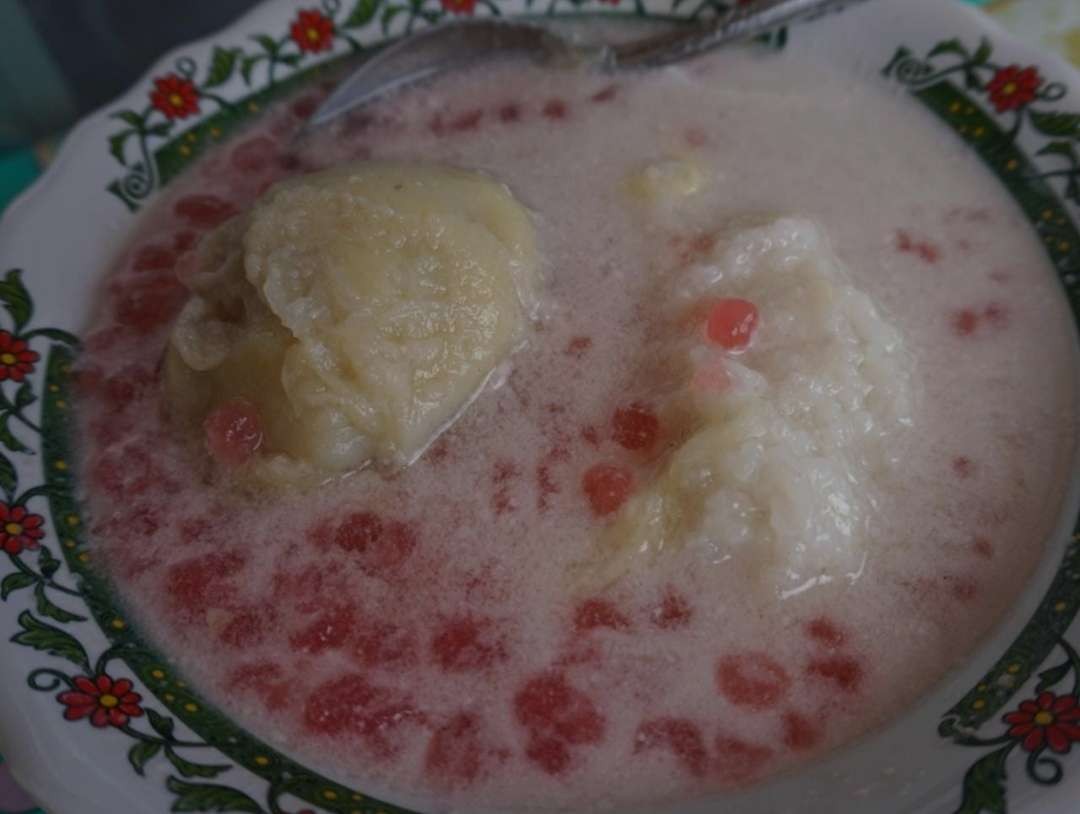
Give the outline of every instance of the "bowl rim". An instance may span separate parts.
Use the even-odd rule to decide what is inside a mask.
[[[257,6],[229,25],[205,37],[169,51],[154,63],[126,93],[85,117],[69,134],[55,160],[43,176],[11,205],[0,222],[0,238],[36,206],[44,208],[57,185],[72,173],[72,164],[87,152],[92,141],[97,152],[101,150],[100,137],[114,124],[113,111],[119,108],[134,109],[143,104],[156,77],[175,72],[174,68],[191,53],[210,55],[217,43],[240,41],[244,35],[257,30],[258,21],[279,16],[283,19],[296,8],[285,0],[278,0]],[[1055,55],[1039,53],[1028,47],[1019,45],[991,21],[966,8],[956,8],[942,14],[951,24],[966,14],[966,30],[983,33],[993,40],[994,46],[1028,55],[1045,75],[1066,77],[1070,89],[1080,89],[1080,73]],[[14,774],[54,811],[87,810],[82,795],[53,797],[60,789],[55,777],[44,780],[33,759],[36,750],[9,749],[8,759]],[[1060,566],[1047,555],[1024,593],[1048,586]],[[0,732],[18,732],[17,728],[10,725],[12,705],[6,692],[0,699]],[[629,16],[622,12],[590,5],[566,15],[576,17],[584,13],[618,17]],[[971,664],[985,661],[993,642],[1003,637],[995,634],[977,648],[970,657]],[[1069,505],[1075,507],[1080,501],[1080,483],[1075,472],[1070,486]],[[308,65],[321,65],[343,55],[341,50],[334,50],[312,60]],[[333,0],[324,0],[323,10],[337,13],[340,5]],[[1072,213],[1070,222],[1075,224],[1080,206],[1065,206],[1063,211]],[[31,717],[19,710],[20,720],[30,727]],[[973,691],[966,696],[969,707],[979,696]],[[213,117],[208,114],[193,120],[197,125]],[[1062,520],[1071,527],[1075,511]],[[135,215],[124,213],[125,223],[132,223]],[[936,698],[940,685],[928,694],[928,698]],[[130,798],[134,803],[146,799],[142,794]],[[523,4],[511,2],[504,4],[512,9]],[[1007,631],[1011,626],[1003,623],[998,627]],[[928,2],[921,2],[923,10],[931,6]],[[910,58],[917,62],[921,58],[913,53]],[[391,806],[384,806],[389,811],[396,810]],[[6,618],[6,607],[0,618]],[[1001,646],[993,645],[996,653]]]

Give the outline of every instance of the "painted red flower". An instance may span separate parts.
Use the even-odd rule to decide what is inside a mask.
[[[990,100],[999,113],[1020,108],[1034,100],[1038,89],[1043,80],[1034,65],[1022,69],[1019,65],[1013,64],[998,70],[986,87]]]
[[[1017,710],[1004,716],[1003,721],[1012,725],[1007,734],[1012,738],[1022,739],[1022,748],[1030,753],[1048,746],[1056,753],[1068,753],[1073,742],[1080,742],[1080,703],[1075,695],[1057,696],[1050,692],[1043,692],[1036,699],[1024,701]]]
[[[89,716],[91,724],[96,727],[114,726],[119,727],[125,726],[130,718],[143,716],[144,712],[139,704],[142,696],[132,691],[133,685],[129,679],[114,679],[103,673],[92,679],[86,676],[78,676],[73,679],[74,689],[57,694],[57,700],[68,708],[64,712],[65,719],[72,721],[80,720]]]
[[[332,20],[321,12],[315,9],[307,9],[299,12],[290,29],[290,33],[293,40],[302,51],[314,53],[330,49],[333,43],[334,33],[334,25]]]
[[[0,549],[9,554],[16,555],[27,549],[37,549],[39,541],[44,535],[43,525],[44,521],[42,516],[30,513],[21,505],[10,507],[6,503],[0,502]]]
[[[170,119],[182,119],[199,112],[198,91],[193,82],[176,74],[169,74],[153,80],[155,89],[150,94],[151,104]]]
[[[453,14],[462,15],[473,15],[478,0],[440,0],[443,9]]]
[[[29,349],[28,345],[24,340],[18,339],[6,330],[0,330],[0,382],[10,379],[17,382],[23,381],[24,377],[32,371],[35,363],[40,359],[39,354]]]

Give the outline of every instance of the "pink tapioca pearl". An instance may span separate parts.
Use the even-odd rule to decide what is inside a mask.
[[[708,143],[708,138],[704,129],[699,127],[689,127],[684,132],[684,140],[688,146],[696,148],[701,147]]]
[[[415,707],[407,697],[400,694],[392,694],[390,698],[367,715],[360,730],[368,747],[377,757],[385,759],[393,757],[400,751],[404,737],[398,730],[407,725],[420,726],[425,724],[426,716]]]
[[[978,327],[979,323],[979,315],[971,309],[966,308],[953,311],[950,316],[950,322],[953,332],[956,336],[963,337],[972,335]]]
[[[522,116],[522,110],[520,105],[514,102],[510,102],[502,105],[498,108],[497,113],[499,120],[504,123],[515,123],[521,120]]]
[[[161,473],[154,463],[151,455],[137,442],[109,446],[90,462],[90,471],[93,483],[115,499],[130,499],[144,494],[161,479]]]
[[[368,547],[376,543],[381,537],[384,531],[384,523],[381,515],[368,511],[350,513],[337,524],[321,523],[312,530],[310,539],[321,548],[332,544],[344,551],[351,553],[365,552]]]
[[[342,550],[353,555],[363,571],[374,576],[395,570],[411,556],[417,546],[417,535],[411,526],[403,522],[384,518],[372,512],[363,511],[350,514],[330,533],[331,542]]]
[[[601,517],[609,515],[618,510],[631,494],[634,488],[634,479],[632,474],[625,468],[609,464],[597,464],[584,473],[582,481],[582,489],[594,514]]]
[[[983,559],[988,560],[992,559],[994,555],[994,547],[992,543],[988,538],[981,536],[977,536],[972,543],[972,549],[976,555]]]
[[[293,102],[290,106],[290,113],[296,118],[300,120],[306,120],[314,113],[319,103],[319,99],[313,95],[305,95]]]
[[[759,321],[758,309],[752,302],[737,298],[724,298],[711,303],[706,320],[706,336],[712,342],[730,352],[741,352],[749,346],[758,327]]]
[[[372,684],[361,674],[349,673],[322,683],[309,693],[303,708],[303,725],[310,733],[335,737],[346,735],[359,736],[374,755],[381,758],[391,757],[400,750],[401,728],[406,725],[423,723],[424,716],[417,710],[408,695]]]
[[[568,106],[564,100],[556,98],[552,98],[545,102],[542,108],[542,115],[550,120],[559,121],[566,119],[568,115]]]
[[[676,718],[659,718],[643,722],[637,731],[634,748],[635,753],[660,748],[667,749],[676,757],[682,767],[691,774],[697,777],[702,777],[707,773],[709,761],[707,748],[699,726],[688,719]]]
[[[991,302],[983,309],[983,316],[993,327],[1003,327],[1008,323],[1009,317],[1008,309],[1002,304],[995,302]]]
[[[287,175],[291,175],[304,169],[304,163],[302,158],[294,152],[286,152],[279,157],[278,164],[279,168]]]
[[[830,649],[835,649],[843,646],[846,642],[846,634],[834,621],[824,616],[818,616],[806,623],[804,629],[805,635],[813,641]]]
[[[87,397],[99,392],[106,380],[100,367],[88,365],[76,369],[73,374],[73,385],[79,397]]]
[[[245,399],[239,398],[230,399],[214,408],[207,416],[203,426],[207,447],[212,457],[221,465],[233,468],[241,466],[253,458],[262,445],[264,436],[261,416],[255,405]]]
[[[260,198],[268,192],[278,181],[278,179],[271,177],[261,182],[254,191],[253,196],[255,198]]]
[[[757,776],[774,754],[771,748],[721,733],[716,738],[714,744],[716,756],[714,764],[718,775],[728,782],[737,783],[745,782]]]
[[[579,632],[585,632],[598,629],[607,629],[621,631],[628,631],[631,626],[629,619],[609,600],[597,598],[593,598],[584,601],[577,606],[574,613],[574,628]]]
[[[597,644],[596,639],[578,636],[570,638],[564,645],[563,649],[555,663],[555,667],[562,668],[585,664],[597,664],[603,659],[603,651]]]
[[[712,251],[716,244],[717,238],[714,234],[706,233],[701,233],[690,236],[673,235],[669,240],[669,244],[675,252],[675,258],[677,263],[683,266],[704,258]]]
[[[291,684],[285,678],[285,670],[278,664],[266,661],[259,661],[241,665],[230,672],[225,684],[229,690],[244,693],[252,693],[260,697],[267,709],[282,709],[288,704],[292,690]]]
[[[818,658],[811,660],[806,669],[807,675],[824,681],[847,693],[854,693],[860,688],[863,677],[863,670],[858,661],[851,657],[836,655],[823,658]]]
[[[464,132],[473,131],[479,129],[484,114],[482,109],[475,109],[463,112],[451,119],[448,125],[448,129],[454,132]]]
[[[962,575],[946,575],[941,579],[951,598],[962,603],[967,603],[972,601],[976,596],[978,592],[978,584],[976,580],[970,577]]]
[[[560,775],[569,768],[571,761],[570,749],[565,742],[557,738],[535,734],[531,734],[526,747],[526,757],[545,772],[552,775]]]
[[[330,650],[340,649],[346,644],[353,632],[356,620],[356,613],[354,608],[348,605],[339,605],[325,611],[299,631],[289,637],[290,646],[294,649],[309,654],[315,654]]]
[[[590,100],[595,103],[605,103],[614,100],[617,94],[617,85],[611,84],[594,93],[590,96]]]
[[[173,246],[174,252],[179,255],[191,249],[197,241],[198,235],[194,232],[185,230],[176,233],[173,237]]]
[[[118,285],[113,294],[114,300],[113,310],[116,321],[139,334],[148,334],[162,327],[176,316],[188,296],[188,292],[173,275],[162,274],[144,279],[126,281]]]
[[[518,479],[521,473],[519,468],[511,461],[501,460],[495,462],[491,478],[493,486],[491,505],[495,514],[502,515],[517,508],[511,492],[513,483]]]
[[[656,442],[660,433],[660,422],[655,412],[645,404],[635,403],[628,406],[616,409],[612,418],[612,436],[616,443],[629,451],[648,451]]]
[[[939,247],[929,241],[916,239],[906,230],[901,229],[896,232],[896,247],[898,252],[914,254],[921,260],[929,264],[935,264],[941,257],[941,251]]]
[[[786,746],[795,751],[806,751],[815,747],[821,741],[822,735],[821,731],[810,719],[798,712],[790,710],[784,713],[781,720],[782,724],[783,740]]]
[[[592,700],[583,692],[571,685],[563,674],[557,671],[549,671],[535,676],[529,680],[519,689],[514,698],[514,710],[517,721],[536,737],[552,739],[571,745],[597,744],[604,736],[606,721]]]
[[[86,337],[83,344],[86,351],[95,354],[103,353],[111,350],[125,340],[131,338],[136,335],[132,329],[125,325],[120,325],[93,332]]]
[[[715,678],[718,690],[731,704],[757,711],[763,711],[776,706],[787,695],[792,683],[787,671],[775,660],[763,652],[748,651],[721,657],[717,663]]]
[[[382,667],[398,669],[410,666],[417,662],[416,641],[414,634],[408,628],[385,622],[375,622],[362,626],[355,635],[352,656],[361,665],[368,668]]]
[[[328,594],[334,587],[327,568],[317,565],[309,565],[295,569],[289,568],[276,571],[273,575],[271,585],[272,597],[277,604],[302,613],[312,613],[322,607],[322,597]]]
[[[155,383],[156,379],[154,372],[137,366],[132,365],[111,376],[107,377],[102,383],[101,394],[104,406],[111,412],[117,412],[122,410],[143,394]]]
[[[587,336],[574,336],[568,343],[565,352],[566,355],[579,360],[583,358],[592,346],[593,342],[591,338]]]
[[[431,643],[432,658],[439,667],[447,672],[474,672],[486,669],[508,658],[507,646],[492,620],[470,616],[461,616],[442,621]]]
[[[665,593],[660,605],[653,610],[650,616],[652,623],[663,630],[674,630],[687,627],[691,622],[693,614],[692,608],[684,596],[670,588]]]
[[[110,555],[111,562],[123,579],[135,581],[148,572],[157,564],[157,559],[149,555],[141,555],[128,549]],[[109,529],[101,531],[94,529],[94,533],[98,535],[112,533]]]
[[[171,247],[159,244],[149,244],[141,247],[136,251],[132,259],[131,267],[134,272],[163,271],[171,268],[176,261],[176,254]]]
[[[507,750],[493,746],[489,741],[482,720],[478,714],[470,712],[460,712],[433,731],[425,756],[425,768],[428,774],[440,784],[452,786],[467,786],[489,773],[493,766],[504,761],[508,756]]]
[[[543,463],[536,466],[537,501],[539,509],[544,510],[548,509],[550,499],[562,490],[552,474],[550,465]]]
[[[243,649],[256,646],[263,642],[269,629],[275,624],[276,618],[275,608],[267,603],[248,603],[226,610],[227,618],[216,634],[217,640],[228,647],[235,649]]]
[[[166,596],[176,611],[191,621],[203,619],[213,600],[230,592],[230,580],[243,569],[246,561],[244,556],[235,552],[216,552],[186,560],[169,567],[166,572],[164,588]]]
[[[997,302],[992,302],[981,308],[977,307],[968,307],[951,311],[949,315],[950,323],[953,332],[956,336],[963,337],[971,336],[981,331],[984,327],[988,327],[999,330],[1007,327],[1009,320],[1009,311],[1007,307]]]
[[[234,168],[244,174],[258,174],[277,167],[279,155],[279,145],[272,139],[265,136],[257,136],[239,143],[230,153],[230,161]]]
[[[137,573],[141,572],[137,558],[140,563],[143,559],[140,555],[142,547],[148,537],[156,533],[160,529],[164,519],[159,507],[153,504],[147,505],[134,505],[129,503],[107,519],[91,527],[91,533],[100,538],[107,539],[111,554],[127,560],[130,554],[131,561],[127,565],[128,570],[134,569]]]
[[[429,447],[424,456],[425,459],[432,463],[441,463],[447,460],[450,453],[450,444],[444,435],[438,439]]]
[[[114,413],[91,421],[89,425],[89,434],[101,450],[121,443],[133,434],[133,421],[124,415],[118,415]]]
[[[195,515],[182,520],[178,526],[180,542],[185,545],[191,545],[207,539],[215,530],[214,520],[209,516]]]
[[[960,479],[969,479],[975,472],[975,466],[971,459],[963,455],[959,455],[952,458],[950,465],[955,476]]]
[[[236,209],[232,203],[215,195],[209,194],[196,194],[180,198],[174,205],[174,213],[192,228],[207,229],[215,227],[236,214]]]
[[[297,120],[286,111],[278,111],[266,118],[265,124],[261,129],[265,135],[282,142],[286,142],[298,131]]]
[[[545,412],[550,416],[556,417],[564,415],[568,412],[568,407],[564,404],[556,402],[550,402],[544,405]]]

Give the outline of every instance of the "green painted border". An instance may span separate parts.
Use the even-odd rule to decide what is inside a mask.
[[[901,47],[882,73],[910,87],[912,95],[970,147],[1009,192],[1035,230],[1058,277],[1075,320],[1080,326],[1080,233],[1039,167],[1017,147],[1017,138],[1025,122],[1023,107],[1016,111],[1013,127],[1007,131],[972,98],[942,76],[962,74],[969,89],[987,89],[978,72],[1002,70],[989,61],[993,48],[985,41],[972,53],[957,41],[944,41],[933,48],[925,62],[914,57],[909,49]],[[945,714],[939,730],[943,736],[975,728],[991,719],[1049,656],[1080,610],[1080,521],[1078,517],[1059,570],[1031,621],[979,684]],[[958,56],[961,60],[942,70],[930,61],[939,55]],[[1071,125],[1080,135],[1080,115]],[[1063,87],[1053,93],[1059,99],[1068,91]]]
[[[61,548],[67,568],[81,580],[80,591],[97,623],[109,641],[110,651],[124,661],[166,709],[212,746],[269,784],[268,800],[274,802],[279,795],[289,794],[337,814],[415,814],[409,810],[375,799],[326,778],[283,755],[236,724],[183,681],[156,650],[135,629],[118,608],[108,583],[93,566],[81,512],[74,490],[72,437],[76,425],[72,409],[72,368],[76,355],[63,346],[54,345],[48,355],[41,417],[43,462],[51,517],[61,541]],[[280,811],[273,802],[267,808]]]
[[[1036,66],[1002,65],[992,62],[994,47],[985,37],[973,51],[958,39],[940,41],[920,59],[909,48],[900,47],[881,73],[907,87],[915,98],[968,145],[1009,192],[1035,230],[1056,273],[1076,323],[1080,325],[1080,237],[1066,207],[1046,179],[1063,178],[1065,198],[1080,208],[1080,155],[1071,140],[1080,143],[1080,114],[1043,107],[1062,100],[1069,91],[1063,83],[1046,81]],[[1026,734],[1013,734],[1016,719],[1034,720],[1022,707],[1044,709],[1059,702],[1080,704],[1080,654],[1064,637],[1080,610],[1080,516],[1052,581],[1031,619],[993,666],[967,694],[941,716],[937,733],[957,745],[988,750],[972,763],[963,778],[959,805],[953,814],[1004,814],[1008,804],[1008,761],[1015,752],[1026,753],[1023,769],[1031,784],[1047,787],[1057,785],[1066,775],[1061,759],[1072,749],[1069,740],[1063,753],[1049,748],[1046,732],[1059,725],[1053,714],[1048,725],[1035,727],[1040,740],[1028,742]],[[999,734],[979,735],[981,728],[996,718],[1024,685],[1037,676],[1032,696],[997,722]],[[1044,170],[1016,146],[1021,134],[1038,137],[1044,144],[1033,154],[1050,167]],[[1019,73],[1034,71],[1035,85],[1009,84]],[[1041,670],[1058,649],[1064,653],[1064,662]],[[962,78],[968,95],[945,77]],[[992,117],[981,105],[995,107],[997,115]],[[999,122],[1011,120],[1007,130]]]
[[[999,179],[1022,209],[1042,241],[1048,256],[1055,269],[1076,320],[1080,325],[1080,280],[1075,273],[1080,267],[1080,234],[1047,181],[1039,177],[1039,170],[1015,145],[1015,141],[993,119],[950,83],[942,82],[913,92],[914,96],[966,142]],[[1048,657],[1080,611],[1080,542],[1080,520],[1079,516],[1073,528],[1074,539],[1068,546],[1056,576],[1030,622],[994,666],[970,692],[945,714],[940,730],[943,735],[949,735],[959,728],[968,729],[976,728],[993,717]]]

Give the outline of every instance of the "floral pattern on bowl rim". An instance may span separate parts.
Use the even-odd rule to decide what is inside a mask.
[[[0,675],[20,678],[0,699],[0,730],[17,739],[19,725],[9,706],[29,690],[38,692],[53,719],[83,728],[82,748],[108,748],[122,755],[109,774],[125,785],[141,783],[130,799],[159,811],[327,812],[408,813],[321,776],[251,736],[203,701],[138,634],[118,610],[107,585],[91,571],[69,463],[69,374],[79,342],[70,332],[34,320],[40,294],[13,268],[0,279],[0,588],[0,619],[13,632],[4,654],[20,654]],[[541,7],[539,0],[325,0],[316,8],[281,1],[265,5],[210,41],[196,44],[161,64],[115,107],[91,117],[104,138],[91,145],[85,132],[71,137],[79,149],[109,154],[104,205],[133,211],[203,151],[271,102],[343,55],[370,50],[381,41],[453,15],[617,13],[669,20],[719,12],[732,4],[711,0],[692,6],[681,0],[551,0]],[[1080,78],[1050,60],[1008,61],[996,58],[1003,46],[960,11],[940,14],[968,31],[963,37],[944,38],[935,30],[922,51],[900,40],[882,62],[882,76],[908,90],[975,150],[1019,204],[1044,242],[1075,313],[1080,317],[1080,117]],[[1040,574],[1045,591],[1031,599],[1034,614],[1015,623],[1017,635],[971,690],[937,719],[937,743],[968,748],[943,802],[931,809],[968,814],[999,812],[1039,791],[1080,789],[1080,769],[1065,764],[1080,738],[1080,636],[1072,625],[1080,606],[1080,536],[1070,523],[1072,537]],[[28,767],[31,750],[14,749],[13,768],[47,800],[54,799]],[[45,182],[23,202],[23,211],[49,195]],[[1023,776],[1007,775],[1008,767],[1022,756]],[[49,178],[64,174],[63,154]],[[783,46],[783,31],[771,41]]]

